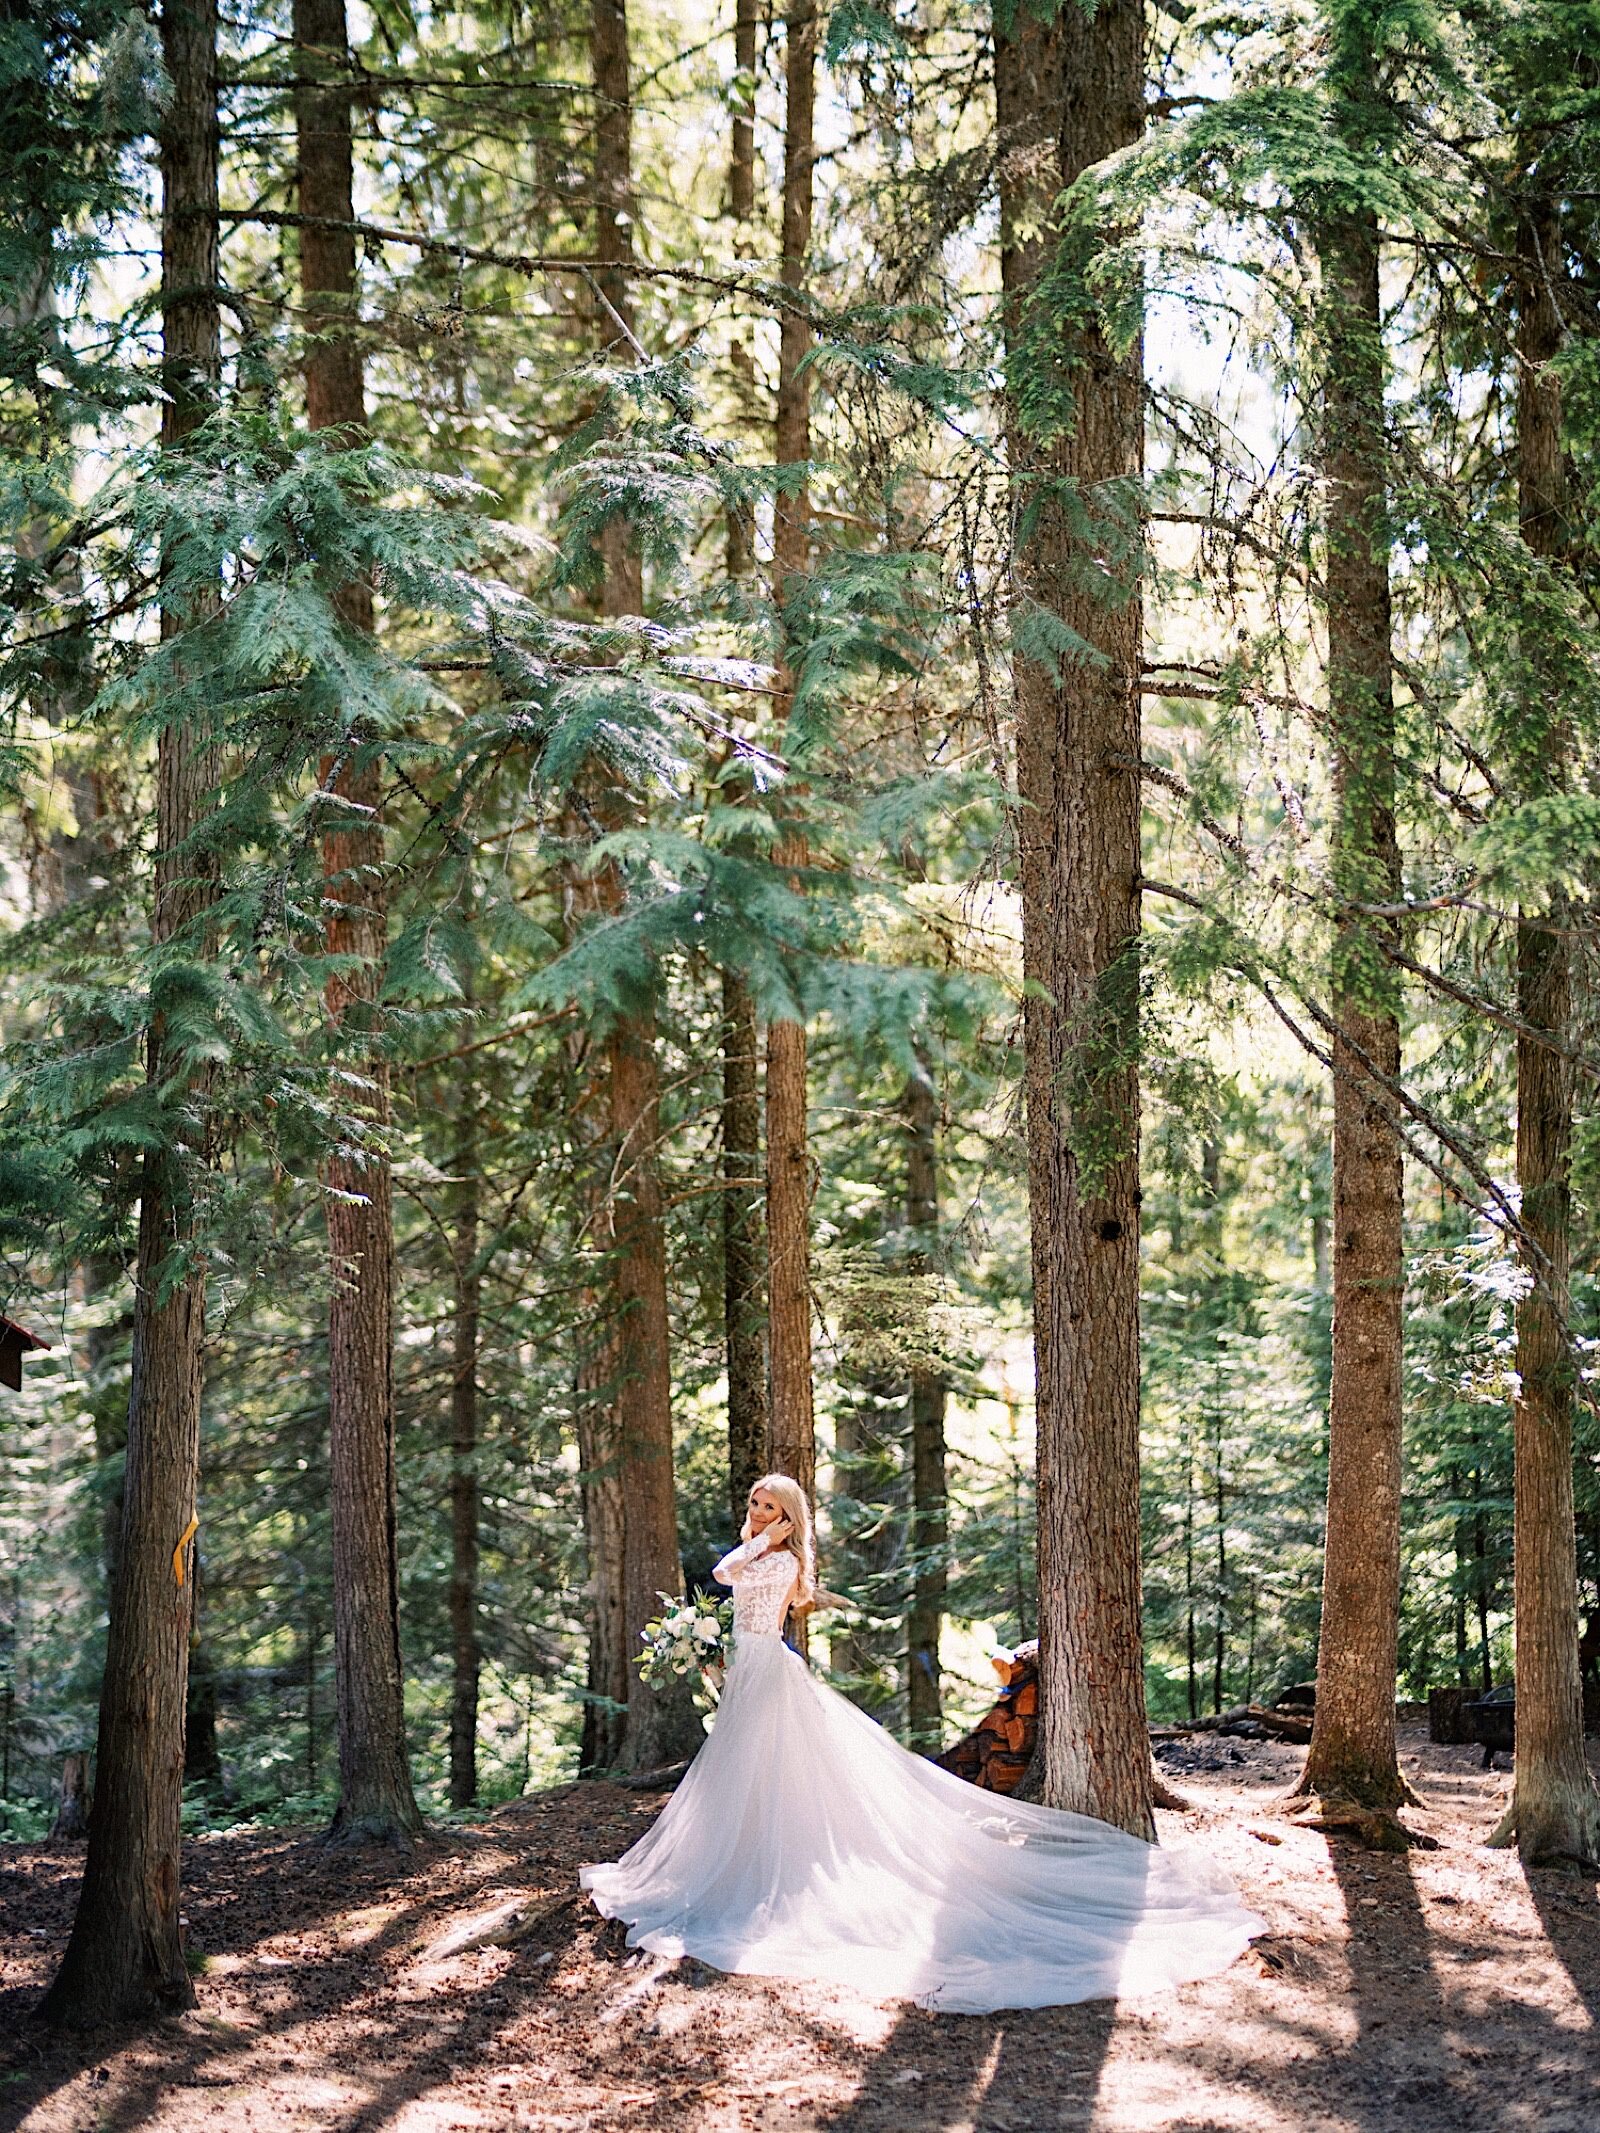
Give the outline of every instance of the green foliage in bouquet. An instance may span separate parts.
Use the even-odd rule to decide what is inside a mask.
[[[634,1656],[646,1685],[660,1688],[696,1672],[724,1666],[732,1650],[733,1602],[698,1593],[681,1600],[663,1592],[664,1614],[650,1621],[642,1633],[644,1649]]]

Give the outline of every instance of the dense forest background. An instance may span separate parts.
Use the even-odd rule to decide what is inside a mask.
[[[1593,1090],[1596,623],[1592,547],[1596,10],[1577,4],[1083,8],[646,6],[168,6],[84,0],[0,12],[5,642],[3,1229],[8,1314],[44,1342],[4,1407],[0,1814],[14,1836],[49,1822],[64,1754],[94,1747],[140,1315],[204,1296],[197,1533],[190,1538],[185,1824],[326,1819],[340,1802],[337,1521],[363,1490],[396,1593],[405,1750],[426,1817],[674,1746],[671,1714],[640,1744],[609,1606],[707,1571],[767,1458],[804,1472],[794,1357],[813,1390],[823,1579],[851,1604],[814,1620],[811,1657],[918,1746],[950,1739],[993,1695],[984,1651],[1038,1634],[1028,1148],[1024,855],[1041,806],[1018,756],[1020,669],[1068,696],[1109,663],[1071,601],[1142,615],[1139,757],[1107,759],[1139,803],[1137,1043],[1074,1096],[1079,1178],[1128,1158],[1113,1128],[1137,1056],[1143,1685],[1152,1719],[1223,1709],[1317,1675],[1334,1345],[1336,1046],[1393,1026],[1399,1071],[1372,1070],[1403,1181],[1403,1486],[1396,1693],[1503,1681],[1513,1665],[1513,1421],[1531,1296],[1552,1306],[1570,1423],[1578,1596],[1600,1607]],[[1061,69],[1132,25],[1143,111],[1063,190],[1064,120],[1031,130],[1007,53]],[[1328,505],[1366,448],[1384,627],[1354,695],[1331,632],[1351,610]],[[1018,440],[1077,438],[1132,374],[1141,450],[1120,475],[1023,479]],[[1570,1284],[1526,1204],[1528,1057],[1552,1062]],[[1528,504],[1529,405],[1557,405],[1556,513]],[[392,1476],[338,1466],[341,1398],[392,1443]],[[1028,544],[1066,522],[1071,597],[1043,592]],[[1555,940],[1565,990],[1537,993],[1539,944]]]

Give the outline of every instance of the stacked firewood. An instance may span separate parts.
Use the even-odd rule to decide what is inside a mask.
[[[936,1758],[937,1764],[980,1788],[1008,1795],[1015,1791],[1026,1774],[1032,1758],[1037,1730],[1038,1696],[1038,1642],[1029,1642],[1010,1652],[996,1652],[991,1660],[1002,1685],[1001,1696],[975,1729]]]

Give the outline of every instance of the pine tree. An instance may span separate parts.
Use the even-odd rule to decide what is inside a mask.
[[[794,699],[792,635],[811,561],[811,383],[806,361],[812,333],[805,305],[805,277],[812,230],[814,189],[814,110],[818,23],[815,0],[791,0],[785,19],[785,116],[780,277],[785,294],[781,316],[775,440],[781,485],[775,500],[772,567],[774,603],[785,640],[775,708],[780,731],[789,725]],[[795,1478],[809,1495],[814,1491],[816,1459],[811,1334],[810,1223],[811,1183],[805,1026],[782,1014],[768,1023],[765,1092],[771,1457],[775,1468]],[[791,811],[796,780],[790,779],[791,812],[775,857],[796,870],[806,864],[806,835]]]
[[[912,1372],[910,1409],[912,1598],[907,1617],[907,1726],[910,1745],[935,1752],[942,1743],[940,1635],[947,1589],[948,1503],[945,1429],[948,1381],[941,1371],[918,1368]],[[905,1211],[915,1271],[927,1272],[936,1261],[939,1217],[938,1099],[926,1058],[922,1057],[905,1088],[907,1143]]]
[[[97,1779],[85,1873],[68,1948],[41,2012],[63,2026],[152,2017],[192,2004],[180,1924],[180,1833],[205,1326],[206,1267],[195,1246],[210,1131],[206,1073],[193,1056],[197,958],[202,956],[216,879],[199,834],[213,800],[219,767],[203,736],[174,720],[158,737],[155,887],[150,930],[156,961],[146,1045],[147,1083],[172,1138],[146,1152],[141,1180],[133,1339],[121,1515],[97,1739]],[[173,88],[161,131],[164,451],[179,454],[215,402],[221,371],[218,222],[217,31],[215,0],[176,0],[163,12],[163,60]],[[161,615],[164,639],[180,637],[199,617],[171,608]]]
[[[1006,428],[1022,604],[1012,623],[1016,697],[1019,865],[1027,978],[1025,1030],[1038,1425],[1041,1750],[1045,1801],[1153,1836],[1140,1626],[1137,1035],[1140,904],[1140,501],[1143,419],[1139,347],[1108,342],[1081,279],[1095,240],[1076,233],[1054,260],[1046,236],[1053,197],[1107,155],[1137,140],[1143,125],[1143,11],[1134,0],[1108,0],[1086,20],[1068,9],[1047,23],[1026,10],[996,20],[995,52],[1007,373]]]
[[[1301,1788],[1329,1811],[1392,1811],[1406,1796],[1396,1757],[1394,1707],[1399,1608],[1402,1423],[1403,1165],[1388,1091],[1400,1072],[1399,1022],[1389,972],[1360,910],[1396,902],[1401,890],[1395,823],[1394,727],[1378,225],[1375,209],[1357,200],[1330,201],[1317,233],[1322,285],[1325,390],[1321,444],[1326,516],[1327,682],[1335,780],[1334,875],[1345,910],[1335,956],[1332,1264],[1334,1302],[1327,1525],[1315,1729]],[[1328,88],[1335,129],[1356,155],[1381,153],[1382,107],[1373,105],[1374,70],[1382,64],[1360,7],[1333,13]],[[1367,1821],[1357,1825],[1381,1837],[1390,1825]]]
[[[454,1153],[455,1199],[452,1245],[455,1294],[450,1407],[450,1491],[451,1537],[450,1607],[452,1662],[449,1793],[451,1807],[474,1805],[478,1796],[477,1738],[481,1658],[478,1591],[480,1495],[478,1461],[479,1350],[482,1300],[480,1099],[475,1074],[469,1063],[458,1087]]]
[[[765,1338],[765,1231],[762,1217],[758,1029],[753,996],[748,981],[734,969],[722,973],[722,1216],[724,1335],[727,1376],[727,1426],[730,1509],[734,1532],[742,1525],[751,1488],[769,1468]]]
[[[382,759],[371,732],[352,729],[324,768],[326,828],[323,840],[329,969],[326,1009],[337,1041],[355,1060],[366,1146],[335,1152],[325,1165],[326,1217],[333,1288],[328,1325],[328,1380],[341,1792],[330,1837],[406,1848],[421,1825],[407,1758],[399,1619],[393,1335],[394,1232],[389,1156],[390,1078],[377,1021],[387,934]],[[294,39],[302,85],[295,93],[300,229],[300,275],[306,314],[306,418],[310,429],[351,445],[365,433],[366,409],[359,332],[353,197],[352,93],[344,0],[294,0]],[[375,625],[371,582],[353,577],[338,593],[339,615],[348,630],[370,636]]]
[[[622,1521],[622,1628],[625,1653],[636,1654],[646,1625],[658,1613],[660,1594],[681,1591],[673,1462],[672,1397],[667,1278],[659,1173],[660,1084],[654,1002],[638,1004],[613,1019],[603,1039],[612,1161],[606,1209],[617,1325],[615,1446]],[[632,261],[633,197],[631,71],[626,0],[592,0],[591,54],[598,108],[595,141],[596,245],[605,337],[634,341],[627,270]],[[631,1674],[620,1754],[623,1765],[637,1771],[663,1767],[694,1752],[703,1736],[686,1684],[656,1691]],[[632,531],[618,517],[602,534],[601,614],[616,619],[644,612],[643,575]],[[608,865],[599,879],[602,904],[618,911],[624,898],[620,874]],[[601,819],[616,825],[626,819],[617,794],[600,798]]]
[[[1573,1488],[1571,1305],[1571,1147],[1574,1107],[1571,900],[1559,878],[1539,906],[1521,908],[1516,931],[1516,1003],[1526,1028],[1516,1039],[1516,1164],[1528,1286],[1517,1304],[1517,1388],[1514,1410],[1515,1488],[1516,1759],[1513,1798],[1496,1839],[1514,1838],[1527,1863],[1600,1859],[1600,1796],[1585,1757]],[[1564,325],[1557,292],[1565,289],[1560,213],[1544,170],[1541,140],[1520,143],[1524,182],[1517,227],[1516,454],[1519,525],[1529,554],[1559,578],[1574,547],[1559,371]],[[1571,790],[1574,754],[1568,675],[1535,643],[1525,659],[1528,687],[1515,734],[1519,794],[1539,800]]]

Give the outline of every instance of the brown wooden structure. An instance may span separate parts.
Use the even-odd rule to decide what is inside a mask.
[[[973,1731],[935,1758],[939,1766],[979,1787],[1009,1796],[1021,1784],[1033,1756],[1038,1724],[1038,1643],[1030,1642],[1009,1653],[997,1653],[991,1661],[1002,1683],[1002,1695]]]
[[[49,1344],[9,1318],[0,1316],[0,1382],[14,1391],[20,1391],[22,1386],[22,1362],[26,1353],[48,1351]]]

